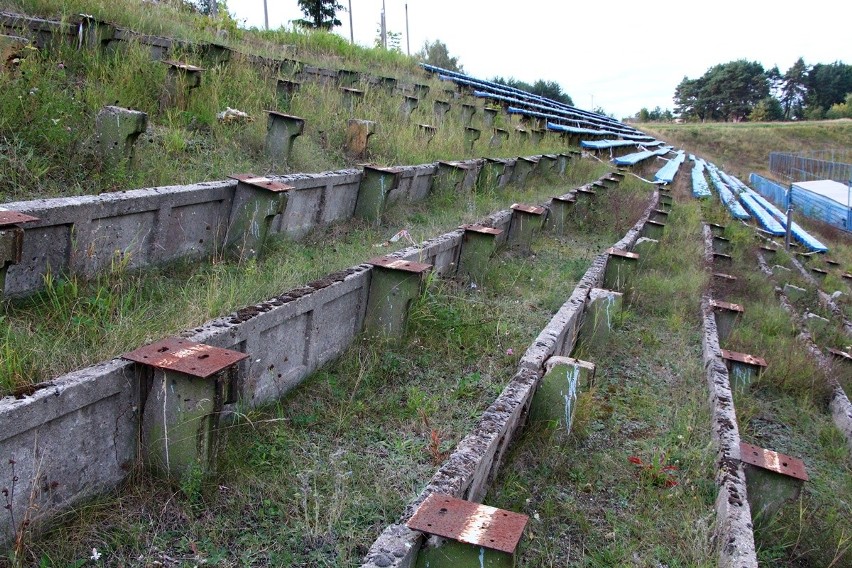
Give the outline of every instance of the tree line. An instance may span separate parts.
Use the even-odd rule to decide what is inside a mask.
[[[675,105],[674,114],[684,120],[717,121],[744,121],[817,120],[827,118],[852,118],[852,66],[839,61],[829,64],[820,63],[810,66],[806,64],[803,58],[799,58],[783,75],[777,66],[767,70],[758,62],[739,60],[713,66],[697,79],[684,78],[675,89],[674,99]],[[643,108],[635,117],[639,121],[667,118],[663,116],[656,117]]]

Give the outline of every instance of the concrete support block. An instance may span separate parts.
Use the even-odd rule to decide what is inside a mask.
[[[135,143],[139,136],[147,130],[148,115],[144,112],[113,106],[106,106],[99,111],[96,118],[95,133],[95,141],[97,149],[105,164],[113,167],[123,164],[133,164]]]
[[[673,205],[673,199],[671,195],[667,193],[660,192],[659,197],[659,208],[665,211],[670,211]]]
[[[296,138],[304,132],[305,120],[301,118],[269,110],[268,114],[266,144],[266,151],[274,165],[282,166],[288,163],[293,144]]]
[[[570,154],[561,153],[557,155],[557,162],[556,171],[560,176],[564,176],[567,172],[570,164],[571,158]]]
[[[355,90],[360,81],[361,77],[361,73],[352,70],[340,69],[337,73],[337,82],[339,87],[344,88],[349,88]]]
[[[419,99],[423,99],[427,97],[430,90],[430,88],[428,85],[420,84],[413,85],[413,89],[415,96]]]
[[[355,217],[379,223],[387,205],[387,195],[399,186],[402,170],[395,168],[382,168],[365,165],[359,187],[354,213]]]
[[[440,161],[436,172],[433,178],[431,192],[433,194],[438,194],[446,192],[464,192],[473,188],[469,186],[465,183],[469,178],[468,173],[470,169],[470,165],[459,162],[448,162]]]
[[[531,141],[535,145],[539,145],[544,138],[545,130],[534,129],[529,132]]]
[[[506,511],[436,492],[431,494],[417,509],[406,524],[409,529],[419,531],[430,536],[418,551],[414,568],[513,568],[515,564],[515,551],[529,518],[525,515],[510,511]]]
[[[296,92],[298,92],[301,87],[301,83],[293,81],[278,78],[276,82],[276,92],[279,103],[286,109],[289,109],[289,107]]]
[[[432,140],[437,132],[437,128],[433,126],[425,124],[418,124],[417,133],[420,139],[426,140],[427,146]]]
[[[388,95],[392,95],[396,88],[398,82],[396,78],[390,77],[379,77],[379,87]]]
[[[491,107],[483,107],[483,123],[484,127],[489,128],[493,128],[496,121],[496,119],[499,110]],[[508,138],[508,133],[506,135]]]
[[[510,134],[506,130],[498,128],[494,128],[492,136],[490,140],[489,144],[491,148],[496,149],[501,147],[504,141],[508,140]]]
[[[466,148],[468,152],[472,152],[475,143],[481,136],[481,130],[473,128],[468,126],[469,127],[465,127],[465,142]]]
[[[826,331],[830,326],[830,321],[816,314],[808,312],[804,317],[805,323],[809,331],[814,335],[820,334]]]
[[[238,181],[228,222],[228,227],[225,237],[225,248],[227,253],[240,261],[259,257],[267,240],[273,220],[276,216],[284,213],[288,198],[288,192],[295,188],[268,179],[247,174],[230,176]]]
[[[731,254],[731,247],[730,240],[724,237],[714,235],[712,241],[713,251],[717,253],[724,254]]]
[[[790,284],[783,284],[783,292],[791,302],[795,302],[805,297],[809,293],[806,289]]]
[[[283,74],[288,76],[293,77],[301,73],[302,69],[304,66],[301,62],[293,59],[284,59],[279,61],[279,72]]]
[[[147,466],[157,472],[179,479],[199,467],[204,473],[213,467],[217,449],[219,418],[234,376],[234,365],[248,356],[244,353],[193,342],[183,338],[170,338],[144,347],[122,356],[140,365],[142,381],[140,386],[142,406],[141,437],[143,459]]]
[[[547,230],[559,235],[565,234],[570,216],[576,202],[576,198],[571,196],[560,196],[552,198],[549,207],[550,210],[547,216],[546,223]]]
[[[109,42],[115,38],[116,27],[107,22],[99,20],[91,15],[81,14],[79,17],[78,39],[82,45],[90,49],[105,49]]]
[[[712,252],[714,266],[731,267],[733,264],[733,258],[729,255],[720,253]]]
[[[201,53],[205,60],[214,66],[221,65],[229,63],[234,53],[234,51],[227,46],[216,43],[206,43],[199,46]]]
[[[461,112],[462,122],[465,127],[471,126],[473,118],[476,112],[476,106],[469,104],[461,104]]]
[[[508,237],[508,244],[513,250],[525,253],[531,252],[532,241],[541,229],[546,218],[546,208],[531,205],[519,204],[516,203],[511,206],[512,214]]]
[[[431,269],[431,265],[407,261],[389,257],[378,257],[367,262],[373,266],[365,320],[365,332],[370,336],[382,336],[388,338],[401,338],[405,331],[410,305],[421,293],[425,275]]]
[[[347,87],[342,87],[340,88],[343,100],[343,105],[350,114],[355,112],[355,110],[359,104],[363,101],[364,95],[364,91],[358,89]]]
[[[530,421],[534,423],[539,422],[546,422],[566,434],[570,433],[576,406],[578,392],[586,391],[593,386],[596,367],[593,363],[567,357],[553,356],[546,363],[546,373],[539,383],[532,402],[530,412]]]
[[[760,374],[767,365],[764,359],[752,355],[721,349],[722,358],[728,370],[731,382],[731,388],[734,392],[743,390],[749,386]]]
[[[777,253],[777,249],[770,247],[765,246],[761,246],[758,250],[764,257],[768,262],[773,262],[775,258]]]
[[[171,61],[163,61],[168,67],[163,93],[160,99],[160,111],[174,107],[183,110],[185,109],[191,91],[201,85],[201,76],[204,69],[199,67],[183,63]]]
[[[723,236],[726,228],[724,225],[714,224],[716,223],[711,223],[707,225],[710,227],[711,233],[714,236]]]
[[[608,259],[604,277],[604,286],[611,290],[624,291],[628,288],[628,284],[630,279],[637,269],[639,258],[638,254],[614,248],[607,249]]]
[[[12,70],[19,64],[20,60],[25,58],[27,54],[27,49],[30,43],[28,39],[22,37],[6,35],[0,35],[0,70]]]
[[[538,166],[538,173],[541,175],[550,175],[556,172],[557,164],[557,156],[550,154],[540,156]]]
[[[528,178],[538,164],[538,161],[534,159],[523,157],[519,157],[515,163],[515,167],[512,174],[511,183],[519,187],[523,188]]]
[[[406,95],[404,96],[402,104],[400,108],[400,114],[406,119],[410,118],[413,111],[418,107],[419,103],[419,98]]]
[[[765,523],[779,510],[784,503],[798,498],[804,484],[809,478],[802,460],[746,443],[740,442],[740,455],[746,479],[748,500],[755,523]]]
[[[612,290],[596,288],[591,288],[584,312],[583,321],[580,328],[579,337],[583,344],[587,346],[606,344],[611,333],[620,320],[623,307],[623,294]]]
[[[367,154],[369,138],[376,132],[377,124],[373,121],[357,119],[349,119],[347,125],[347,137],[345,149],[348,156],[353,159],[362,160],[366,158]]]
[[[449,102],[441,100],[435,100],[433,103],[433,112],[435,119],[437,123],[442,124],[446,115],[450,111],[451,107]]]
[[[720,272],[714,272],[712,275],[712,284],[715,295],[723,296],[727,295],[735,285],[737,278],[728,274]]]
[[[485,191],[501,187],[505,184],[504,175],[506,168],[506,160],[486,158],[480,170],[477,182],[477,188],[481,191]]]
[[[643,226],[641,233],[642,236],[647,238],[656,240],[658,241],[662,239],[665,231],[665,224],[649,219]]]
[[[498,249],[498,239],[504,230],[478,225],[463,225],[464,231],[458,265],[458,275],[477,283],[482,283],[487,272],[491,258],[495,255]]]
[[[640,255],[640,259],[646,259],[653,249],[655,249],[660,242],[657,240],[645,237],[640,237],[632,247],[631,252],[633,252]]]
[[[665,224],[668,222],[669,214],[670,212],[658,209],[656,209],[651,213],[650,219],[659,223]]]
[[[738,304],[714,300],[710,300],[709,304],[714,314],[716,323],[718,340],[720,344],[725,343],[740,320],[744,312],[744,308]]]
[[[0,301],[4,298],[6,276],[9,266],[17,264],[21,261],[25,233],[21,225],[37,221],[36,217],[12,211],[0,211]]]
[[[781,265],[774,265],[770,268],[774,278],[775,278],[782,284],[786,282],[792,275],[792,270],[788,268]]]
[[[828,275],[828,271],[815,267],[809,267],[809,271],[814,278],[819,282],[823,282]]]
[[[516,128],[515,131],[516,134],[521,143],[528,143],[530,140],[530,135],[529,131],[520,128]]]

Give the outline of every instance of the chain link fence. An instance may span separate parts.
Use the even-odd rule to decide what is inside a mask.
[[[794,183],[804,181],[831,180],[847,184],[852,183],[852,150],[826,150],[798,153],[770,152],[769,163],[770,170],[774,175]]]

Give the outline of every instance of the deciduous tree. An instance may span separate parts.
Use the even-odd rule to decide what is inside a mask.
[[[344,7],[335,0],[298,0],[298,4],[306,19],[295,20],[297,24],[310,28],[330,30],[334,27],[341,25],[341,21],[336,17],[337,10],[344,10]]]

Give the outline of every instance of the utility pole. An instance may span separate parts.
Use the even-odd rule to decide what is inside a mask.
[[[386,51],[387,47],[387,40],[386,17],[386,13],[385,0],[383,0],[382,4],[381,21],[381,40],[382,46]]]
[[[410,57],[410,39],[409,26],[408,7],[408,3],[406,3],[405,6],[406,28],[407,55]]]
[[[793,211],[793,201],[792,197],[793,191],[793,185],[791,182],[788,191],[788,205],[786,213],[786,227],[785,246],[785,250],[789,251],[791,242],[792,219]]]
[[[211,18],[216,18],[218,15],[218,0],[208,0],[208,13]]]
[[[267,0],[263,0],[264,12],[265,30],[269,31],[268,7],[267,4]]]
[[[352,0],[349,0],[349,10],[350,32],[350,44],[354,44],[354,29],[353,25],[352,4]]]

